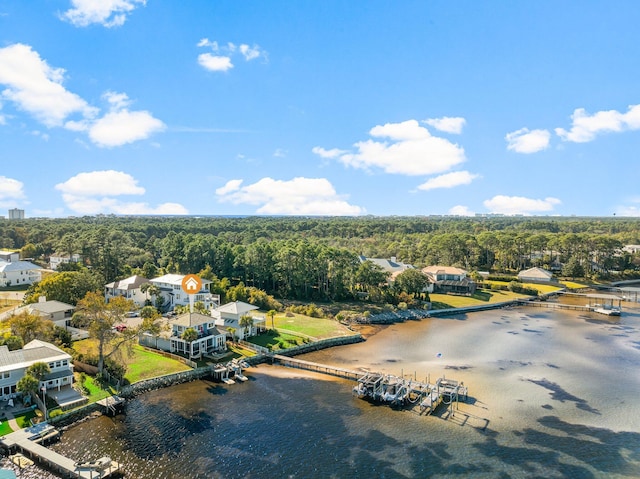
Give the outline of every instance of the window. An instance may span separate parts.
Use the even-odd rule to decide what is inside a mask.
[[[57,368],[61,367],[61,361],[57,361],[55,364],[56,369]]]
[[[11,374],[10,372],[5,372],[3,373],[2,374],[2,379],[6,379],[10,378]]]

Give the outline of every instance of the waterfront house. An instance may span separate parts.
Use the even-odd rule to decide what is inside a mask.
[[[384,270],[392,275],[396,275],[408,269],[414,269],[415,267],[410,264],[406,264],[397,260],[396,256],[392,256],[390,259],[378,258],[369,258],[362,255],[358,257],[361,263],[369,261],[378,266]]]
[[[265,330],[266,326],[266,321],[264,316],[254,314],[253,312],[259,309],[258,307],[241,301],[228,303],[213,310],[211,314],[215,321],[215,323],[219,328],[228,331],[231,327],[234,331],[232,335],[236,338],[243,340],[248,337],[256,335]],[[240,324],[240,319],[246,315],[250,316],[253,321],[252,326],[246,330]]]
[[[71,356],[54,345],[45,341],[33,340],[25,345],[22,349],[11,351],[4,345],[0,346],[0,399],[5,400],[17,397],[17,383],[24,376],[27,369],[32,365],[39,362],[48,364],[50,372],[40,383],[40,388],[46,388],[47,394],[61,391],[65,388],[70,388],[73,382],[73,362]]]
[[[0,251],[0,287],[4,287],[20,285],[29,285],[41,280],[41,267],[28,261],[23,261],[19,259],[19,253],[7,251]]]
[[[105,299],[107,302],[112,298],[120,296],[133,301],[137,306],[142,307],[149,298],[147,294],[142,292],[141,287],[145,284],[150,282],[148,279],[137,275],[135,275],[128,278],[112,282],[105,285]]]
[[[529,283],[543,283],[550,282],[554,281],[553,273],[542,268],[534,267],[529,269],[521,271],[518,275],[518,279],[522,282]]]
[[[447,293],[467,295],[471,295],[475,293],[477,286],[475,282],[467,276],[467,272],[463,269],[457,267],[433,265],[422,269],[422,272],[426,274],[434,284],[434,293]]]
[[[203,356],[226,351],[226,333],[218,329],[212,316],[189,312],[173,318],[164,318],[166,329],[157,336],[147,333],[140,336],[140,344],[149,347],[185,356],[191,359],[197,359]],[[197,334],[196,340],[188,341],[182,338],[187,329],[193,329]]]
[[[182,282],[186,275],[174,274],[167,274],[157,278],[151,279],[150,282],[158,286],[165,301],[164,303],[163,310],[169,311],[174,309],[178,305],[186,306],[190,304],[189,296],[182,288]],[[194,295],[194,302],[202,302],[207,309],[216,308],[220,303],[220,296],[210,292],[208,287],[212,282],[209,280],[201,279],[202,285],[201,290]]]

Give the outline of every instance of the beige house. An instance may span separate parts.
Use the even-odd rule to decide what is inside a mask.
[[[422,269],[422,272],[426,274],[434,284],[433,292],[438,293],[449,293],[467,295],[471,295],[475,293],[477,286],[475,282],[467,276],[467,271],[458,267],[434,265]]]

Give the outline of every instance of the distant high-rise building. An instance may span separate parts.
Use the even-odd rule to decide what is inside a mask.
[[[24,214],[24,210],[16,208],[15,208],[8,210],[8,217],[10,220],[13,219],[24,219],[25,215]]]

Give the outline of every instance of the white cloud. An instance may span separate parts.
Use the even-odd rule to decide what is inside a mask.
[[[240,186],[244,180],[240,179],[235,179],[227,182],[224,186],[219,188],[215,190],[216,195],[222,196],[235,191],[239,190]]]
[[[198,56],[198,62],[201,66],[210,71],[227,71],[233,67],[230,57],[226,56],[215,56],[209,53],[203,53]]]
[[[330,182],[324,178],[308,178],[298,177],[287,181],[274,179],[266,177],[253,184],[241,187],[242,180],[231,180],[223,187],[216,190],[216,194],[220,196],[219,201],[240,204],[261,205],[255,212],[259,214],[308,215],[359,215],[366,212],[363,208],[350,204],[344,199],[344,195],[338,195]]]
[[[71,0],[72,7],[61,15],[62,19],[68,21],[74,25],[80,27],[85,27],[95,23],[108,27],[120,26],[124,24],[128,15],[137,7],[146,4],[146,0]]]
[[[539,212],[547,212],[552,211],[555,205],[561,204],[561,200],[550,197],[543,199],[532,199],[524,197],[497,195],[492,198],[484,201],[483,204],[490,212],[495,213],[509,215],[527,215]]]
[[[2,98],[12,101],[21,109],[31,114],[39,121],[48,127],[63,127],[71,131],[88,132],[91,140],[99,146],[119,146],[149,137],[153,133],[164,130],[165,124],[146,111],[127,111],[130,100],[126,94],[108,91],[102,96],[110,106],[110,112],[97,119],[99,109],[91,106],[79,96],[66,90],[62,85],[64,70],[50,67],[29,45],[15,44],[0,50],[0,83],[8,86],[1,94]],[[79,114],[80,118],[68,119],[73,114]]]
[[[432,136],[426,128],[420,126],[416,120],[409,120],[399,123],[390,123],[372,128],[369,133],[374,138],[386,138],[386,141],[367,140],[355,143],[356,152],[350,153],[345,153],[337,157],[344,165],[367,170],[374,168],[378,168],[389,174],[414,175],[428,175],[444,172],[465,161],[464,149],[445,139]],[[317,147],[313,150],[319,154],[323,152],[333,152],[337,150],[325,150]]]
[[[520,153],[528,154],[537,152],[546,149],[549,145],[551,133],[547,130],[536,129],[531,131],[527,128],[523,128],[507,134],[504,139],[508,142],[507,149]]]
[[[61,126],[63,122],[68,116],[77,113],[86,118],[92,118],[98,111],[77,95],[66,90],[62,84],[64,77],[64,70],[59,68],[52,68],[30,46],[22,44],[14,44],[4,48],[0,48],[0,83],[7,87],[1,94],[3,98],[16,104],[18,108],[31,114],[48,127]]]
[[[197,43],[197,47],[210,49],[216,54],[206,53],[198,54],[198,63],[204,68],[210,71],[227,71],[233,68],[232,57],[240,54],[247,62],[261,57],[266,59],[268,54],[257,45],[250,46],[247,44],[241,44],[238,46],[231,42],[221,46],[217,41],[212,41],[207,38],[203,38]]]
[[[121,201],[114,197],[125,195],[141,195],[145,194],[145,188],[138,185],[138,181],[127,173],[111,170],[80,173],[63,183],[59,183],[54,187],[60,192],[67,207],[78,214],[120,214],[124,215],[177,214],[188,214],[188,210],[178,203],[163,203],[156,207],[151,207],[145,202],[129,202]]]
[[[263,54],[259,46],[255,45],[252,47],[246,44],[241,44],[239,47],[240,52],[244,57],[246,61],[250,61],[254,59],[258,58]]]
[[[342,155],[348,152],[345,150],[341,150],[336,148],[328,150],[321,147],[314,147],[312,150],[313,153],[316,154],[322,158],[328,159],[332,159],[337,158]]]
[[[425,191],[440,188],[450,188],[462,185],[470,184],[474,180],[480,176],[477,174],[473,174],[467,171],[457,171],[455,172],[447,173],[430,179],[424,183],[418,186],[418,189]]]
[[[461,117],[443,117],[441,118],[428,119],[423,122],[431,126],[432,126],[438,130],[448,133],[455,134],[460,134],[463,128],[466,123],[465,119]]]
[[[616,214],[617,216],[628,217],[640,217],[640,207],[636,206],[621,206],[616,209]]]
[[[110,112],[92,124],[89,130],[89,138],[96,144],[101,147],[108,147],[121,146],[125,144],[148,138],[154,133],[162,131],[166,128],[165,124],[161,121],[155,118],[147,111],[132,111],[124,110]]]
[[[592,141],[599,133],[614,132],[621,132],[627,130],[635,130],[640,129],[640,105],[629,105],[627,113],[621,113],[616,110],[600,111],[590,115],[582,108],[576,109],[572,115],[572,125],[570,130],[566,130],[562,128],[555,128],[555,133],[565,141],[577,142],[580,143]]]
[[[471,211],[467,206],[459,205],[452,207],[448,212],[449,215],[460,216],[475,216],[475,212]]]
[[[23,183],[16,179],[10,178],[4,176],[0,176],[0,200],[15,199],[20,199],[24,198]]]
[[[287,154],[287,150],[285,150],[281,148],[277,148],[274,152],[273,155],[274,157],[281,158],[285,158]]]
[[[63,183],[56,184],[55,188],[65,194],[80,196],[108,196],[131,195],[141,195],[145,193],[145,189],[137,185],[138,181],[128,174],[123,172],[112,170],[104,170],[102,171],[85,172],[80,173]]]

